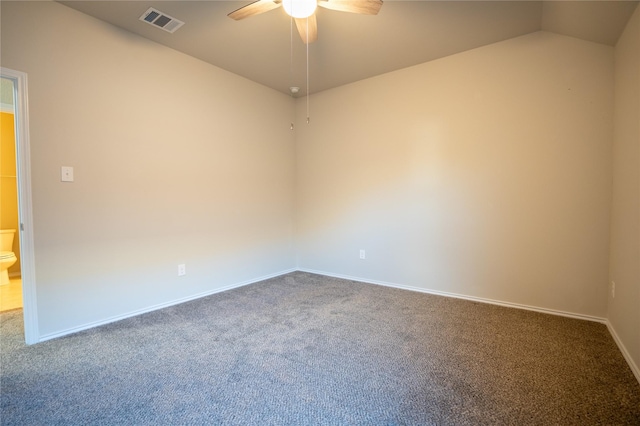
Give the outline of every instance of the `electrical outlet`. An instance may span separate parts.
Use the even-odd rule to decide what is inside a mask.
[[[66,166],[62,166],[61,169],[61,181],[64,182],[73,182],[74,178],[73,167]]]
[[[178,276],[182,276],[186,275],[186,265],[184,264],[179,264],[178,267]]]
[[[611,281],[611,288],[612,298],[615,298],[615,282],[613,281]]]
[[[359,257],[360,259],[364,259],[366,258],[366,254],[364,249],[360,249],[359,253]]]

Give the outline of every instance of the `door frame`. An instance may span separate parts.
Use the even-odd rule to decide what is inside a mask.
[[[0,66],[0,76],[14,81],[14,106],[17,172],[18,196],[18,209],[21,267],[22,290],[23,294],[23,309],[25,340],[26,344],[33,344],[39,342],[36,287],[33,225],[32,210],[29,125],[28,120],[28,107],[27,74]]]

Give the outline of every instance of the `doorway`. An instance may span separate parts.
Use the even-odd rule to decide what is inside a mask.
[[[0,80],[0,275],[0,313],[23,308],[22,289],[20,274],[20,256],[18,208],[15,125],[14,81],[3,77]]]
[[[18,245],[13,244],[13,249],[18,251],[16,256],[20,261],[20,270],[22,293],[22,302],[25,336],[25,343],[30,344],[37,343],[39,339],[37,315],[37,309],[34,252],[30,170],[30,160],[28,112],[27,74],[22,72],[0,67],[1,87],[3,91],[1,107],[13,113],[13,129],[15,156],[6,163],[14,162],[14,173],[17,208],[14,238],[18,241]],[[10,124],[11,117],[3,117],[8,119]]]

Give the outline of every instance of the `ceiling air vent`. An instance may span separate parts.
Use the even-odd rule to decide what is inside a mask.
[[[139,19],[152,25],[162,29],[170,33],[174,32],[184,24],[184,22],[167,15],[153,8],[149,8]]]

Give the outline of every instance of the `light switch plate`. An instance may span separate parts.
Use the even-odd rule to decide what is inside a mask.
[[[61,181],[64,182],[73,182],[74,178],[73,167],[63,166],[61,168]]]

